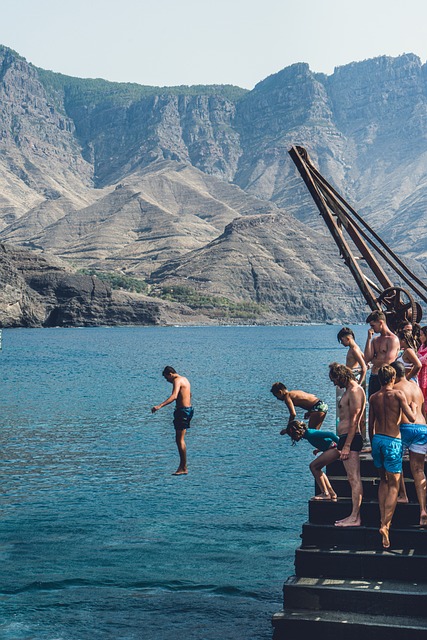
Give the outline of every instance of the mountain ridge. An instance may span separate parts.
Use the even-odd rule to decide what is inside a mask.
[[[305,245],[304,229],[309,229],[348,292],[343,299],[341,311],[346,318],[357,311],[352,301],[357,292],[319,218],[316,209],[287,153],[292,144],[304,145],[323,174],[395,249],[415,263],[427,265],[426,225],[422,216],[427,198],[427,68],[416,55],[385,56],[338,67],[331,76],[312,72],[307,63],[296,63],[259,82],[251,91],[232,86],[148,87],[134,83],[113,83],[100,79],[80,79],[39,69],[11,50],[0,45],[0,146],[1,152],[0,240],[66,258],[76,267],[117,271],[155,281],[155,285],[183,284],[178,274],[191,264],[194,287],[203,290],[201,272],[216,274],[210,289],[211,296],[225,291],[235,300],[262,300],[271,305],[271,311],[289,321],[293,317],[329,320],[335,318],[332,300],[340,284],[313,259],[306,264],[316,280],[316,270],[323,273],[320,308],[310,293],[311,305],[299,315],[286,293],[289,273],[277,268],[271,257],[275,241],[270,222],[277,215],[287,234],[278,233],[284,246],[290,243],[296,263],[299,245]],[[233,268],[241,276],[227,290],[224,254],[213,251],[212,246],[227,246],[224,231],[237,220],[234,231],[252,247],[265,283],[269,277],[282,279],[272,297],[250,285],[245,250]],[[259,231],[263,251],[258,254],[241,218],[264,215],[267,228]],[[303,308],[303,289],[311,286],[301,270],[292,270],[292,285]],[[286,311],[278,298],[278,291],[289,303]],[[211,266],[201,263],[201,254],[210,257]]]

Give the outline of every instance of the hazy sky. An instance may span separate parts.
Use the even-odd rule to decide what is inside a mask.
[[[417,54],[424,64],[427,57],[427,0],[325,0],[15,0],[0,0],[0,43],[10,47],[37,66],[78,77],[100,77],[110,80],[162,86],[188,84],[233,84],[250,89],[262,79],[295,62],[308,62],[313,71],[331,74],[336,66],[381,55],[395,56],[410,52]]]

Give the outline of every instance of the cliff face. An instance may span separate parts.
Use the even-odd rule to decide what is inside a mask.
[[[68,268],[53,256],[47,257],[27,250],[0,244],[0,327],[22,327],[87,326],[133,324],[148,325],[177,323],[185,318],[187,323],[208,323],[210,318],[202,317],[183,305],[170,303],[140,295],[111,290],[109,286],[95,277],[71,273]]]
[[[0,239],[55,254],[80,266],[123,271],[164,282],[182,282],[182,274],[201,290],[209,280],[211,293],[224,291],[235,300],[262,301],[282,316],[318,320],[335,318],[334,301],[341,294],[333,271],[339,271],[343,289],[343,315],[352,311],[354,290],[350,275],[341,269],[337,251],[328,237],[311,199],[288,154],[290,145],[304,145],[321,171],[398,253],[427,263],[425,208],[427,197],[427,70],[413,53],[394,58],[383,57],[337,68],[331,76],[313,73],[305,63],[295,64],[262,81],[251,92],[228,86],[159,88],[72,78],[37,69],[9,49],[0,46]],[[278,238],[300,269],[277,267]],[[314,292],[306,311],[304,293],[314,281],[322,291],[322,308],[316,306]],[[263,222],[253,226],[260,244],[256,243],[242,219],[261,215]],[[310,259],[315,252],[328,256],[331,271]],[[306,247],[298,220],[306,225],[305,236],[316,238],[316,245]],[[301,265],[299,259],[301,246],[305,247]],[[242,246],[246,241],[254,259]],[[256,251],[262,246],[263,262]],[[303,262],[311,275],[307,280]],[[286,313],[281,300],[288,300]]]
[[[170,286],[195,284],[204,293],[255,302],[267,308],[274,309],[278,315],[286,321],[309,322],[314,320],[344,322],[364,319],[366,313],[365,306],[343,263],[339,262],[332,246],[321,238],[310,238],[305,227],[284,213],[276,212],[271,214],[243,217],[227,225],[223,234],[205,247],[189,253],[182,258],[172,261],[152,274],[152,280]],[[324,287],[324,282],[328,283],[327,294]]]

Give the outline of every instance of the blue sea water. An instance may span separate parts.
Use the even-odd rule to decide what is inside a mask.
[[[281,608],[283,582],[293,571],[293,560],[314,484],[307,468],[313,453],[308,443],[291,448],[289,439],[278,434],[287,419],[286,407],[268,392],[272,383],[280,379],[290,388],[301,388],[314,393],[334,407],[335,391],[328,378],[328,362],[345,360],[345,349],[336,343],[337,326],[303,326],[299,327],[141,327],[81,329],[4,330],[1,357],[0,633],[1,640],[164,640],[271,639],[271,615]],[[189,476],[171,476],[179,463],[172,422],[172,404],[153,415],[149,409],[169,396],[172,387],[160,376],[164,365],[171,365],[191,379],[195,416],[187,437]],[[364,343],[366,327],[353,327],[360,345]],[[327,417],[325,428],[335,427],[334,409]]]

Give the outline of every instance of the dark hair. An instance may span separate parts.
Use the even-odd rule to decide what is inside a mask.
[[[304,434],[307,429],[307,425],[303,421],[293,420],[288,425],[285,431],[287,435],[291,436],[292,442],[292,446],[295,446],[299,440],[303,437]]]
[[[337,337],[338,342],[341,342],[342,338],[348,336],[352,337],[354,340],[355,336],[354,333],[351,329],[347,327],[344,327],[338,332]]]
[[[344,365],[334,362],[329,365],[329,377],[336,381],[341,388],[343,388],[352,380],[356,380],[355,376],[351,369]]]
[[[277,382],[273,384],[270,390],[272,394],[273,392],[274,396],[278,391],[287,390],[286,386],[282,383],[281,382]]]
[[[378,310],[373,310],[369,315],[366,320],[366,323],[382,321],[386,321],[386,317],[384,313],[382,311]]]
[[[405,367],[403,363],[399,361],[395,361],[391,363],[391,365],[396,373],[396,378],[400,379],[404,377],[405,377],[406,372]]]
[[[424,326],[420,327],[419,331],[421,332],[421,330],[426,337],[427,335],[427,326]]]
[[[176,370],[172,367],[170,366],[166,366],[163,371],[161,375],[165,377],[171,374],[176,374]]]
[[[397,336],[400,340],[404,339],[408,346],[408,347],[412,348],[415,352],[417,349],[417,345],[413,335],[411,331],[409,330],[401,330],[397,332]]]
[[[383,365],[378,372],[378,378],[382,387],[388,384],[396,378],[396,372],[393,366],[389,365]]]

